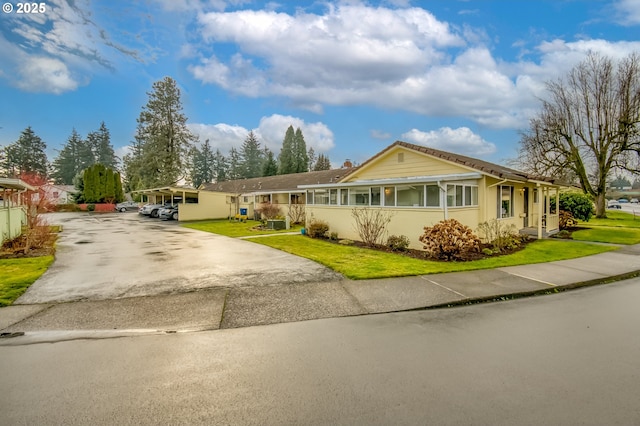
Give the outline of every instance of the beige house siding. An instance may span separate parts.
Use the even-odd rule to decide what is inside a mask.
[[[390,178],[422,176],[443,175],[449,174],[466,173],[473,171],[472,169],[456,165],[440,159],[436,159],[424,154],[412,151],[402,147],[396,147],[374,161],[360,169],[356,170],[352,175],[348,176],[346,182],[351,182],[356,180]]]
[[[406,235],[410,241],[410,248],[423,249],[419,240],[419,236],[423,234],[425,226],[432,226],[444,219],[445,211],[440,208],[429,209],[425,208],[414,209],[383,207],[368,207],[372,209],[380,209],[391,214],[391,220],[381,243],[385,243],[389,235]],[[336,232],[339,238],[344,239],[360,240],[352,214],[353,209],[363,207],[347,206],[328,206],[306,205],[306,224],[314,220],[322,220],[329,224],[329,232]],[[449,218],[454,218],[475,230],[478,224],[478,207],[465,207],[461,208],[449,208],[448,213]]]
[[[187,203],[179,205],[179,221],[186,221],[228,218],[230,210],[230,205],[227,201],[230,195],[229,194],[214,192],[200,191],[198,194],[198,203]]]
[[[0,207],[0,243],[4,243],[5,241],[14,239],[21,235],[22,228],[27,222],[26,212],[23,206],[17,206],[15,207]]]

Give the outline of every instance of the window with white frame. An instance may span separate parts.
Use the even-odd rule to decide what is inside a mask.
[[[366,187],[367,188],[349,188],[349,205],[360,206],[368,206],[369,204],[370,192],[370,188]]]
[[[316,189],[314,195],[314,204],[319,205],[328,205],[329,203],[329,191],[325,189]]]
[[[371,192],[370,190],[371,196],[371,205],[374,206],[380,206],[381,204],[381,192],[380,187],[371,187]]]
[[[338,203],[338,189],[330,189],[329,192],[329,204],[332,205],[337,205]]]
[[[453,184],[447,184],[447,207],[478,206],[478,187],[475,185]]]
[[[439,186],[435,185],[426,185],[426,207],[440,207],[440,190]]]
[[[387,206],[395,206],[395,188],[394,186],[384,187],[384,205]]]
[[[307,196],[306,203],[311,205],[315,204],[314,201],[314,191],[312,190],[308,190],[307,192]]]
[[[508,218],[513,217],[514,213],[513,203],[514,197],[514,188],[515,187],[511,186],[502,185],[498,187],[498,210],[497,212],[498,218]]]
[[[424,206],[424,185],[400,185],[396,187],[396,192],[397,206],[407,206],[420,207]]]

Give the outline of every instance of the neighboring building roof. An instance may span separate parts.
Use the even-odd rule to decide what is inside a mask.
[[[298,185],[324,184],[335,183],[339,181],[345,176],[353,172],[356,168],[344,168],[321,171],[307,172],[245,179],[226,181],[215,183],[202,184],[200,189],[209,191],[233,193],[274,192],[284,192],[291,191],[300,192]]]
[[[77,191],[74,185],[51,184],[43,185],[44,186],[49,186],[53,188],[56,188],[62,191],[69,193],[75,192]]]
[[[441,159],[468,167],[473,169],[499,178],[520,181],[524,181],[533,180],[554,183],[556,179],[545,177],[532,175],[500,165],[461,155],[401,141],[397,141],[363,163],[360,167],[364,167],[388,151],[399,146],[426,154]]]

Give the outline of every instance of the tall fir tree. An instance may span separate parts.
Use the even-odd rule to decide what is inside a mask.
[[[310,147],[307,152],[308,161],[308,165],[307,170],[311,172],[314,168],[317,158],[315,151],[312,147]]]
[[[220,182],[228,180],[228,161],[226,157],[217,149],[214,155],[214,176],[215,182]]]
[[[106,167],[114,170],[117,169],[118,161],[111,143],[110,133],[104,122],[101,122],[100,128],[96,131],[90,132],[87,136],[86,140],[92,151],[96,163],[102,164]]]
[[[280,153],[278,157],[278,175],[286,174],[295,173],[296,167],[294,155],[294,151],[295,135],[294,129],[291,124],[287,129],[283,140],[282,147]]]
[[[74,127],[67,141],[52,164],[51,176],[57,184],[71,185],[76,175],[88,167],[94,164],[95,160],[90,146],[87,141],[83,140]]]
[[[264,152],[265,160],[263,166],[262,172],[262,176],[273,176],[278,174],[278,165],[274,155],[272,151],[265,147]]]
[[[149,98],[139,117],[135,137],[140,152],[133,152],[127,157],[125,167],[128,185],[133,189],[171,185],[175,184],[182,178],[186,177],[186,157],[195,137],[188,129],[186,123],[188,118],[183,114],[180,93],[176,81],[169,77],[154,83],[152,87],[152,91],[147,93]],[[130,176],[129,173],[134,173],[138,176]]]
[[[238,151],[233,147],[232,147],[229,154],[228,166],[228,174],[227,176],[229,180],[234,180],[242,178],[242,160],[240,155]]]
[[[300,128],[297,128],[294,137],[294,143],[292,151],[294,160],[294,169],[293,173],[305,172],[309,171],[309,160],[307,152],[306,143],[304,137]]]
[[[46,143],[38,136],[37,136],[29,125],[21,134],[18,140],[4,148],[4,159],[3,168],[6,175],[10,177],[18,177],[24,174],[36,174],[44,177],[48,176],[48,162],[46,152]]]
[[[262,174],[262,169],[264,161],[263,152],[260,147],[260,143],[254,133],[250,131],[247,137],[244,141],[240,149],[240,153],[242,164],[242,176],[240,177],[247,178],[260,177]]]
[[[207,183],[212,182],[214,178],[215,156],[209,143],[208,139],[203,143],[201,148],[194,147],[191,154],[191,159],[190,180],[194,187],[198,188],[203,183]]]
[[[318,157],[313,169],[315,171],[331,170],[331,165],[330,161],[328,157],[321,153]]]

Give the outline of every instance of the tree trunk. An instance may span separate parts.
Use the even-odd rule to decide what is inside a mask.
[[[606,201],[605,194],[601,193],[596,196],[595,205],[596,203],[596,218],[606,218]]]

